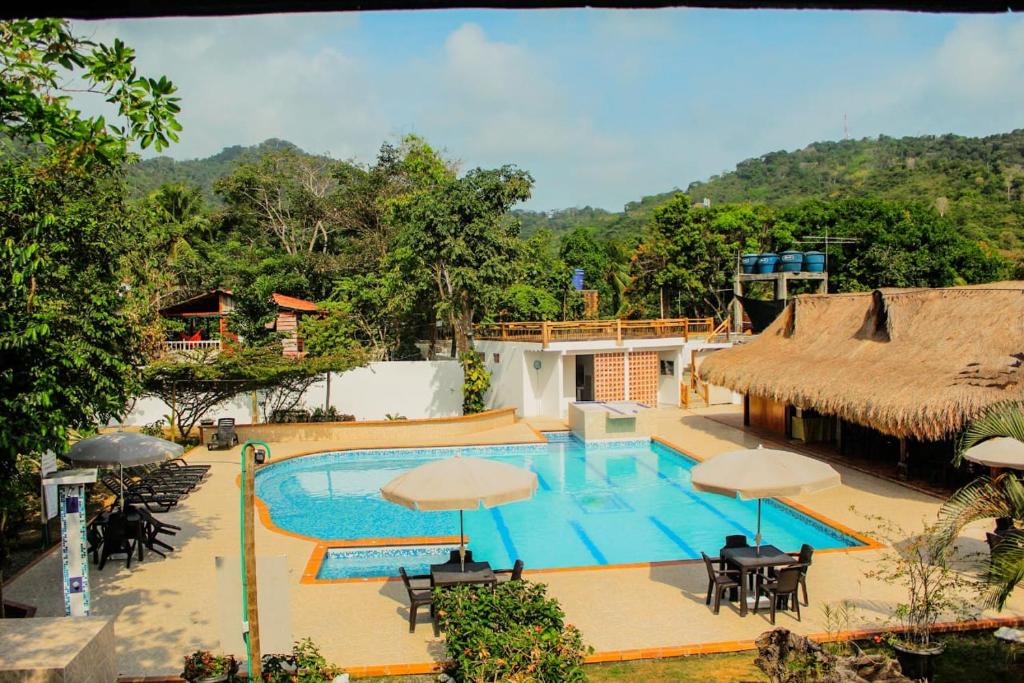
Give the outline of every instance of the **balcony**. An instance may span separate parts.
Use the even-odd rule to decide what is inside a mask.
[[[173,354],[186,354],[190,352],[203,352],[222,349],[222,340],[173,340],[161,342],[161,349],[162,355]]]
[[[613,339],[619,344],[624,339],[680,338],[688,340],[692,337],[710,338],[728,334],[728,319],[717,326],[713,317],[701,318],[685,318],[642,320],[597,320],[550,322],[513,322],[478,325],[475,329],[475,338],[481,340],[540,343],[545,347],[552,342],[603,340]]]

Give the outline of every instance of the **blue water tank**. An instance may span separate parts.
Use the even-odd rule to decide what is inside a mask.
[[[753,273],[757,264],[760,254],[754,253],[743,254],[741,258],[742,272],[746,274]]]
[[[801,272],[804,259],[804,253],[794,250],[788,250],[781,253],[780,258],[782,272]]]
[[[756,268],[756,272],[759,274],[767,274],[775,272],[776,267],[779,262],[779,255],[772,253],[761,253],[758,258]]]
[[[826,263],[826,256],[823,252],[817,251],[809,251],[804,254],[803,261],[804,270],[808,272],[819,273],[825,271]]]
[[[584,288],[584,270],[581,268],[575,268],[572,278],[572,285],[575,290],[579,291]]]

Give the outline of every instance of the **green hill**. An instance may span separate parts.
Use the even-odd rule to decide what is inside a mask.
[[[1024,128],[1013,132],[980,138],[951,135],[896,138],[885,137],[813,143],[801,150],[773,152],[738,163],[734,171],[690,184],[686,191],[695,202],[707,197],[713,204],[753,202],[784,206],[815,198],[874,197],[927,203],[962,227],[964,234],[978,240],[986,240],[1006,252],[1024,249]],[[544,227],[560,236],[578,227],[592,228],[602,237],[619,239],[627,243],[635,241],[655,208],[671,198],[673,191],[646,196],[617,212],[589,207],[542,211],[517,210],[513,213],[521,220],[525,237]],[[231,171],[239,161],[275,149],[296,146],[283,140],[271,139],[252,147],[232,146],[209,158],[179,161],[164,157],[145,160],[129,168],[129,184],[135,197],[146,193],[169,181],[198,185],[211,200],[213,181]]]
[[[238,145],[224,148],[221,152],[203,159],[177,160],[164,156],[144,160],[129,167],[128,174],[129,189],[133,197],[143,196],[157,189],[165,183],[179,183],[200,187],[208,200],[217,201],[212,189],[215,180],[230,173],[242,160],[257,157],[267,152],[279,149],[299,149],[294,144],[280,139],[269,139],[257,145],[246,147]]]
[[[977,139],[953,135],[895,138],[885,137],[814,143],[801,150],[774,152],[739,163],[734,171],[689,185],[687,192],[694,198],[708,197],[713,203],[750,202],[786,205],[812,198],[833,199],[852,197],[871,197],[928,203],[962,227],[968,237],[987,240],[1006,250],[1018,250],[1024,243],[1024,129]]]

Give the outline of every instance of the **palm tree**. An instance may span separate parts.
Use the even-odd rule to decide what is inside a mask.
[[[1001,610],[1014,588],[1024,579],[1024,480],[1014,473],[1007,472],[994,477],[982,476],[956,492],[940,509],[935,539],[939,547],[948,547],[953,543],[965,526],[977,520],[1001,518],[1009,523],[1008,528],[999,534],[999,540],[992,545],[990,558],[982,579],[986,592],[986,603]],[[970,424],[959,444],[954,461],[960,463],[967,449],[992,437],[1009,437],[1024,441],[1024,402],[1007,402],[995,406]]]

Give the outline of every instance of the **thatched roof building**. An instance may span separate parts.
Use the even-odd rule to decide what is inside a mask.
[[[752,342],[712,354],[699,369],[702,379],[747,395],[830,415],[898,437],[935,440],[952,435],[991,405],[1009,399],[1024,400],[1024,281],[939,289],[878,290],[870,293],[800,296],[793,300],[774,323]]]

